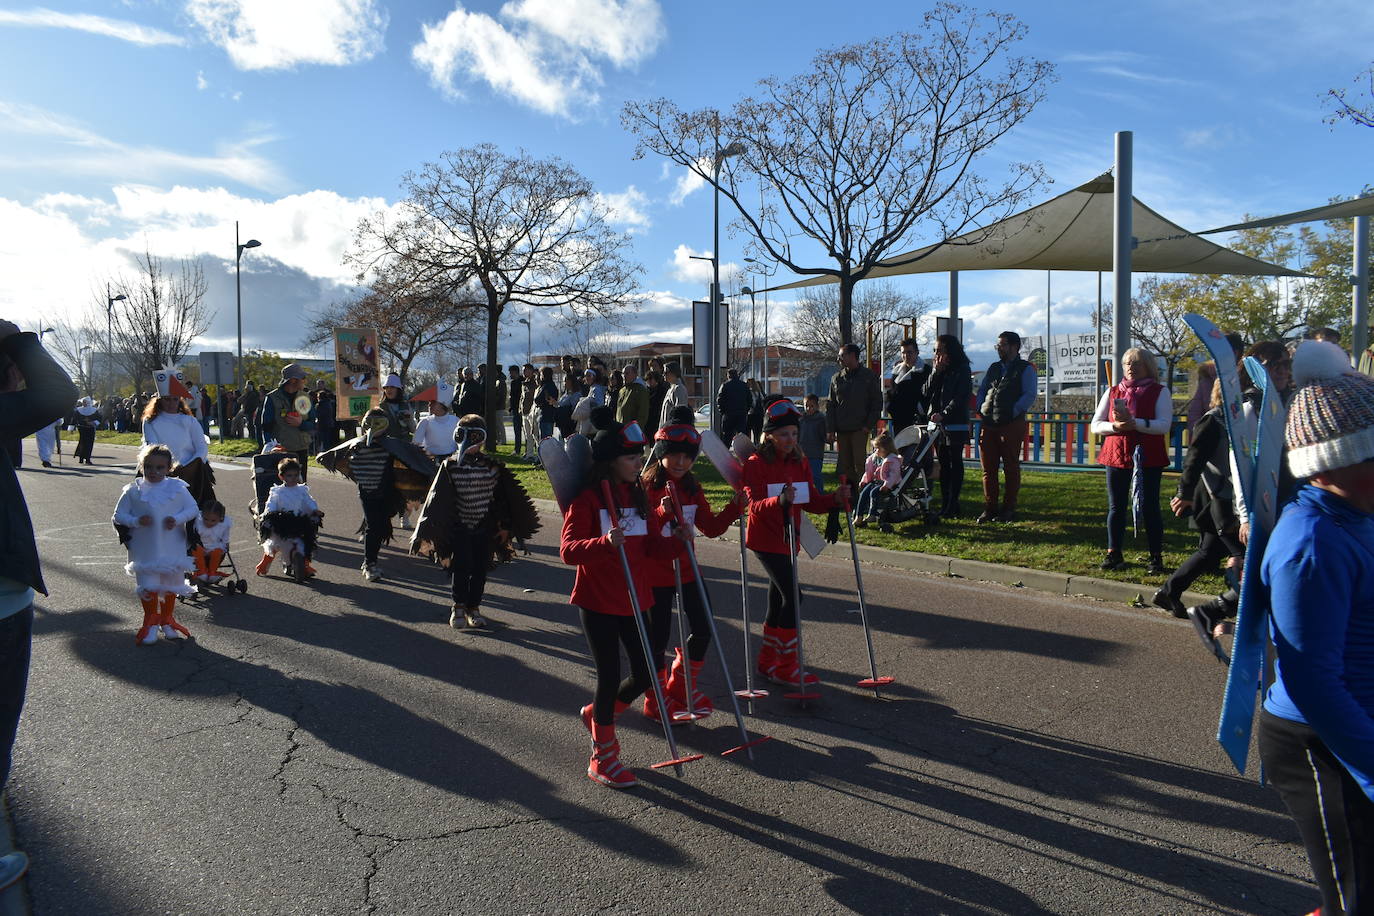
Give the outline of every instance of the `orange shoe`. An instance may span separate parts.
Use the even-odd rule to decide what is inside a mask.
[[[268,576],[273,558],[272,554],[264,554],[255,568],[256,575],[261,576]]]
[[[316,571],[309,561],[304,562],[304,575],[308,577],[312,577],[316,575]]]
[[[172,593],[163,593],[161,602],[162,608],[159,620],[163,638],[170,639],[190,638],[191,634],[187,628],[175,619],[174,615],[176,603],[176,595]]]
[[[158,611],[158,595],[154,593],[140,600],[144,611],[144,621],[136,636],[136,642],[140,645],[152,645],[158,641],[160,634],[160,615]]]

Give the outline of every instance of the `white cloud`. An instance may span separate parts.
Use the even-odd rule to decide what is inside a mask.
[[[648,197],[631,184],[624,192],[609,194],[598,193],[597,197],[608,210],[608,218],[611,223],[624,226],[631,231],[648,228],[652,223],[646,211],[649,203]]]
[[[684,169],[677,177],[673,190],[669,194],[669,201],[674,205],[681,205],[689,195],[707,186],[705,179],[695,172],[689,169]]]
[[[672,265],[674,278],[680,282],[703,284],[707,289],[712,281],[712,266],[710,260],[711,252],[707,250],[698,251],[684,244],[679,244],[674,250]],[[723,289],[727,278],[743,272],[740,266],[734,262],[724,262],[718,267]]]
[[[422,25],[422,40],[412,48],[412,58],[444,95],[461,98],[460,81],[479,81],[527,106],[543,113],[571,117],[577,109],[597,103],[602,62],[621,69],[634,66],[652,54],[665,34],[659,0],[510,0],[498,12],[501,22],[485,13],[469,12],[460,1],[441,22]]]
[[[203,71],[198,71],[196,77],[196,89],[202,91],[209,87],[209,82],[205,79]]]
[[[387,13],[371,0],[187,0],[187,13],[211,41],[225,50],[236,67],[243,70],[287,69],[300,64],[349,65],[370,59],[382,50],[387,21]]]
[[[186,43],[184,38],[167,32],[133,23],[94,15],[65,13],[40,8],[27,11],[0,10],[0,25],[10,25],[24,27],[37,27],[60,28],[86,32],[113,38],[144,46],[170,45],[179,46]]]
[[[210,155],[199,155],[155,147],[128,145],[109,138],[84,125],[43,109],[0,101],[0,134],[19,134],[39,139],[36,147],[23,153],[0,152],[0,168],[42,168],[46,171],[103,176],[125,180],[157,181],[180,175],[209,175],[264,189],[282,187],[285,182],[276,165],[256,152],[256,148],[270,142],[270,137],[250,137],[220,144],[219,151]]]

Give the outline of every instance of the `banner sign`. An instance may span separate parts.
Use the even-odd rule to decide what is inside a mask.
[[[1098,378],[1098,341],[1096,333],[1052,335],[1050,347],[1046,347],[1044,335],[1022,336],[1021,356],[1036,364],[1042,393],[1047,376],[1057,387],[1080,387],[1095,388]],[[1046,372],[1042,364],[1047,357],[1050,372]]]
[[[338,419],[360,418],[373,406],[379,402],[381,397],[380,357],[377,331],[373,329],[347,328],[335,328],[334,333],[336,373],[336,392],[337,414]]]

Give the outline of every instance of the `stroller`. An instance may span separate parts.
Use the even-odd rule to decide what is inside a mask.
[[[219,577],[215,582],[199,581],[192,577],[192,584],[196,589],[196,593],[189,596],[179,596],[179,600],[193,600],[200,596],[212,596],[217,589],[226,595],[247,593],[248,583],[240,574],[232,555],[232,549],[226,545],[219,569]],[[186,529],[188,552],[201,544],[194,522],[187,522]]]
[[[266,506],[271,488],[278,481],[278,463],[290,455],[279,452],[266,452],[253,456],[253,474],[254,498],[248,506],[255,530],[262,530],[267,515],[261,510]],[[306,554],[313,554],[319,525],[312,519],[293,516],[285,520],[290,525],[290,529],[277,532],[278,536],[304,541],[305,551],[294,549],[283,559],[282,573],[300,584],[307,580],[306,568]]]
[[[916,423],[898,432],[894,437],[894,444],[902,460],[902,475],[897,488],[875,494],[873,509],[881,532],[890,533],[896,524],[919,518],[928,526],[938,524],[940,517],[935,505],[930,471],[935,443],[944,430],[934,423],[924,426]]]

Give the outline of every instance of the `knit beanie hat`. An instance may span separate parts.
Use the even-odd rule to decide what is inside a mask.
[[[775,396],[765,405],[765,422],[763,428],[763,432],[772,432],[786,426],[800,427],[800,414],[794,402],[783,396]]]
[[[624,455],[642,455],[647,441],[642,430],[636,420],[626,424],[616,422],[614,409],[607,407],[598,407],[591,412],[590,419],[592,423],[598,430],[592,440],[592,453],[594,461],[611,461]]]
[[[1294,357],[1292,374],[1298,389],[1290,404],[1285,430],[1288,465],[1295,478],[1304,479],[1319,473],[1349,466],[1374,458],[1374,379],[1351,368],[1347,355],[1337,346],[1325,341],[1307,340],[1300,345]]]
[[[690,407],[680,406],[673,409],[669,415],[669,423],[656,431],[651,459],[655,462],[666,454],[675,453],[683,453],[695,460],[699,453],[701,439],[695,428],[695,417]]]

